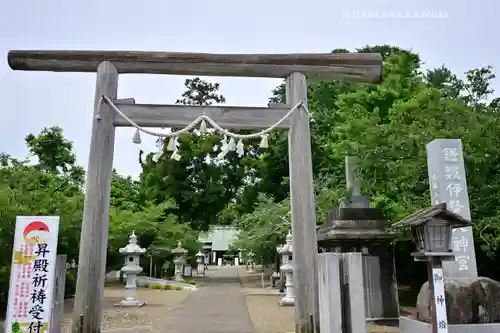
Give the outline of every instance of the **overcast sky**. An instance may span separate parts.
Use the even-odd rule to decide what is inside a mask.
[[[30,72],[11,71],[7,64],[7,52],[12,49],[67,49],[185,51],[223,53],[259,53],[328,52],[336,47],[352,49],[368,44],[388,44],[414,49],[431,68],[444,64],[458,74],[469,69],[490,64],[498,69],[500,65],[500,41],[498,37],[498,1],[432,0],[407,1],[403,0],[350,0],[345,2],[329,0],[259,0],[245,1],[215,0],[205,1],[141,0],[88,0],[82,1],[60,0],[0,0],[0,94],[2,102],[0,113],[0,152],[7,152],[17,157],[28,156],[23,137],[28,133],[37,133],[45,126],[59,125],[64,129],[66,137],[73,141],[79,164],[87,166],[95,78],[95,74]],[[185,76],[121,75],[118,97],[135,97],[138,103],[173,103],[182,92]],[[221,89],[230,105],[265,105],[272,89],[280,80],[259,79],[209,78],[221,82]],[[131,142],[133,130],[119,128],[117,132],[114,165],[119,172],[136,176],[140,171],[137,155],[139,148],[149,151],[155,150],[154,139],[144,137],[140,148]]]

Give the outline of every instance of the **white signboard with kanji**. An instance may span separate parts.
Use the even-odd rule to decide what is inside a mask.
[[[446,304],[444,283],[444,279],[443,272],[442,268],[432,268],[432,273],[434,293],[434,303],[436,314],[436,319],[437,333],[448,333],[448,325],[446,308]]]
[[[59,216],[19,216],[16,220],[10,281],[8,305],[5,323],[5,333],[50,333],[49,323],[52,307],[53,290],[55,281],[55,271],[59,225]]]

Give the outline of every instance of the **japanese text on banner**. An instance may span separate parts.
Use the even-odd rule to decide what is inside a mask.
[[[5,332],[12,332],[45,333],[49,332],[49,324],[52,307],[52,299],[54,284],[55,263],[59,222],[59,217],[18,217],[16,221],[16,231],[14,237],[14,246],[10,287],[15,293],[9,293],[7,314],[5,324]]]

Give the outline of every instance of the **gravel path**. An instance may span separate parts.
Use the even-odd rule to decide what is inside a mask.
[[[262,288],[262,282],[261,273],[249,273],[243,265],[238,268],[238,273],[242,287],[242,291],[245,295],[249,314],[255,328],[256,333],[273,333],[292,332],[295,330],[294,311],[294,307],[283,307],[279,306],[279,301],[282,296]],[[264,279],[267,288],[270,283],[268,279]]]
[[[147,302],[146,305],[140,308],[124,308],[114,307],[114,304],[123,299],[124,287],[105,287],[105,294],[104,311],[102,325],[103,333],[119,333],[127,331],[137,333],[161,333],[166,332],[167,318],[167,314],[182,303],[191,293],[195,293],[198,291],[172,290],[158,290],[142,288],[138,288],[137,297]],[[71,333],[71,312],[74,306],[69,299],[65,306],[65,322],[63,328],[62,333]]]
[[[282,296],[262,295],[247,295],[246,300],[249,313],[255,328],[256,333],[269,333],[292,332],[295,330],[294,312],[294,307],[280,307],[278,303]]]
[[[203,279],[203,284],[198,290],[190,295],[181,306],[170,312],[167,317],[168,326],[163,333],[253,333],[254,329],[246,306],[245,297],[241,292],[241,287],[235,267],[227,267],[217,268],[209,267],[207,274],[207,278]]]

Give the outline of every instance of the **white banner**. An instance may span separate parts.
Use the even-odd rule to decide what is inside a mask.
[[[52,307],[55,269],[59,226],[59,216],[19,216],[16,221],[10,281],[8,305],[5,323],[5,333],[50,333],[49,323]]]

